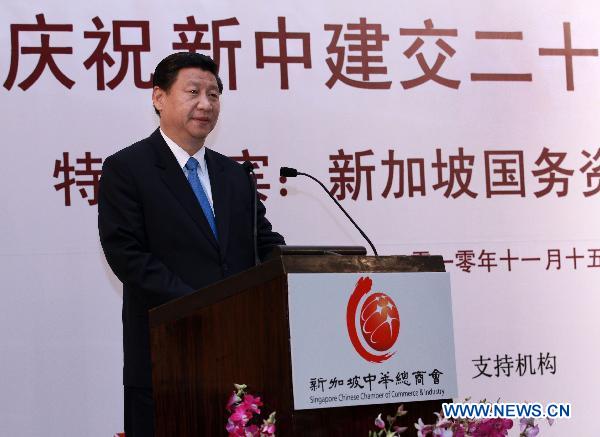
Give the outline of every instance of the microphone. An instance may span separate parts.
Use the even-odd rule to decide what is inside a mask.
[[[247,160],[241,164],[248,176],[252,187],[253,195],[252,217],[253,227],[253,236],[254,258],[255,266],[260,263],[258,252],[257,233],[257,189],[255,176],[254,171],[254,165],[249,161]]]
[[[299,175],[305,176],[311,179],[319,184],[342,211],[369,244],[374,254],[378,256],[376,249],[372,242],[358,225],[346,211],[338,201],[329,191],[324,185],[321,181],[311,175],[306,173],[300,172],[296,169],[287,167],[280,167],[280,177],[296,177]]]
[[[281,167],[280,170],[280,176],[283,177],[295,177],[298,175],[298,171],[296,169],[287,167]]]

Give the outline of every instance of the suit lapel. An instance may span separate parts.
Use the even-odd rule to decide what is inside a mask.
[[[218,159],[218,155],[210,149],[206,149],[205,155],[211,184],[211,189],[219,241],[219,245],[221,250],[221,255],[224,259],[227,245],[229,229],[230,215],[230,181],[228,181],[226,171]]]
[[[159,168],[160,176],[175,198],[179,201],[183,208],[192,218],[204,235],[217,250],[219,250],[219,245],[215,238],[199,203],[191,187],[177,161],[164,140],[158,128],[150,137],[156,156],[156,166]]]

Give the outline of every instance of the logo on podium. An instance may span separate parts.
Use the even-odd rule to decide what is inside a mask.
[[[347,307],[347,329],[352,344],[359,355],[367,361],[375,363],[382,363],[395,354],[392,349],[398,338],[400,327],[400,318],[397,306],[390,296],[382,292],[372,292],[372,280],[368,277],[363,277],[358,280],[354,291],[350,297]]]

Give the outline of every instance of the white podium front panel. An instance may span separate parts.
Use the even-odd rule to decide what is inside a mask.
[[[450,280],[448,273],[324,273],[318,274],[288,274],[290,332],[294,402],[295,409],[306,409],[371,404],[408,402],[451,398],[457,396]]]

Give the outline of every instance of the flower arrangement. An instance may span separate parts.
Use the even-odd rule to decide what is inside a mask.
[[[260,424],[260,408],[263,404],[260,398],[246,392],[247,386],[243,384],[234,384],[235,390],[231,394],[226,405],[226,409],[230,414],[225,427],[230,437],[238,436],[249,437],[262,437],[275,436],[275,412],[272,412],[267,419]]]
[[[420,418],[416,426],[419,437],[435,436],[448,437],[504,437],[508,435],[508,430],[513,427],[513,421],[509,419],[494,418],[486,419],[450,419],[444,418],[441,414],[437,413],[438,421],[433,425],[425,425]]]
[[[369,437],[392,437],[399,436],[403,432],[407,430],[407,427],[402,427],[396,424],[398,419],[403,416],[407,413],[404,409],[403,405],[400,405],[397,410],[394,416],[387,415],[387,426],[381,417],[380,413],[375,420],[375,425],[378,429],[378,431],[369,431]]]
[[[275,437],[275,411],[260,423],[260,418],[262,403],[261,398],[246,392],[247,386],[243,384],[234,384],[235,390],[231,393],[225,409],[230,413],[225,427],[230,437]],[[453,419],[444,417],[442,413],[435,413],[437,417],[436,424],[425,424],[420,417],[414,425],[417,430],[418,437],[506,437],[514,425],[513,420],[498,418],[472,419]],[[379,414],[373,423],[378,430],[368,432],[368,437],[398,437],[409,428],[399,425],[399,419],[408,413],[401,404],[393,416],[388,415],[385,422]],[[532,418],[524,418],[519,421],[520,430],[519,437],[537,437],[540,431],[539,427]],[[548,419],[549,426],[553,425],[554,420]]]
[[[435,413],[437,417],[436,424],[425,424],[420,417],[415,425],[418,437],[504,437],[508,435],[508,430],[512,428],[514,424],[511,419],[494,418],[478,419],[454,419],[446,418],[440,413]],[[398,419],[407,413],[401,404],[394,416],[387,416],[387,425],[382,419],[380,414],[375,420],[374,424],[378,431],[369,431],[369,437],[396,437],[401,435],[408,427],[400,427],[397,423]],[[524,419],[520,419],[520,432],[519,437],[537,437],[540,431],[533,418]],[[555,422],[551,419],[547,419],[550,426]]]
[[[534,419],[530,418],[521,418],[520,421],[520,437],[535,437],[539,434],[540,430],[539,431],[539,426],[535,424]],[[547,421],[550,426],[553,426],[554,420],[550,418],[547,418]]]

